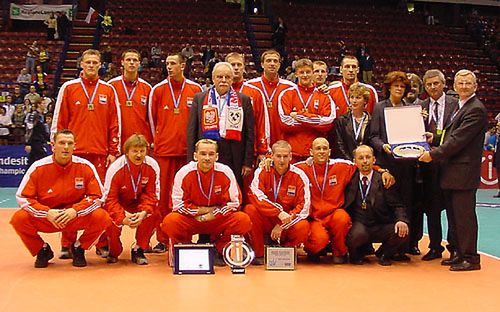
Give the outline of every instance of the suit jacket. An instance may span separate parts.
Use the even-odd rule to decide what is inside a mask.
[[[453,112],[457,109],[458,105],[458,99],[452,96],[445,95],[445,106],[443,120],[443,129],[450,123]],[[430,111],[429,107],[430,107],[431,98],[430,97],[425,100],[421,102],[421,107],[429,112],[429,117],[424,119],[425,129],[426,131],[430,132],[429,124],[428,121],[430,117]],[[433,133],[434,135],[433,145],[438,147],[441,140],[441,134]]]
[[[328,139],[332,148],[331,154],[332,158],[339,158],[353,161],[353,151],[358,145],[355,139],[354,129],[352,119],[352,112],[349,112],[336,119],[334,127],[328,136]],[[370,135],[370,116],[367,112],[368,116],[368,122],[362,132],[362,144],[369,145]]]
[[[231,167],[238,181],[240,182],[241,176],[241,169],[243,165],[252,167],[254,160],[254,116],[250,98],[244,94],[238,93],[240,99],[242,104],[244,117],[241,141],[228,140],[222,139],[218,142],[218,149],[219,157],[218,161]],[[193,160],[194,147],[197,141],[203,138],[201,127],[202,110],[204,101],[209,91],[194,94],[193,103],[190,112],[187,133],[187,155],[188,161]]]
[[[402,203],[398,194],[394,187],[388,189],[384,189],[381,174],[375,171],[373,173],[371,184],[367,198],[368,209],[373,209],[376,221],[376,224],[385,224],[394,223],[398,221],[409,223],[406,213],[406,209]],[[361,209],[356,201],[356,196],[360,191],[359,187],[360,173],[357,171],[346,188],[345,193],[345,204],[346,210],[352,218],[354,215],[354,209]],[[358,221],[353,218],[353,222]]]
[[[443,189],[466,190],[477,189],[480,183],[480,176],[482,157],[484,137],[487,127],[487,112],[482,102],[475,96],[466,102],[445,127],[443,144],[430,152],[431,156],[434,161],[442,161],[441,168],[440,184]]]

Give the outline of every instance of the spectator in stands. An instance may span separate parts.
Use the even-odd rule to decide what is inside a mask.
[[[373,71],[374,63],[375,63],[373,58],[370,53],[366,50],[363,55],[360,59],[360,67],[362,72],[363,82],[371,84],[372,82]]]
[[[55,102],[53,98],[49,96],[49,91],[48,89],[44,89],[42,93],[42,97],[41,104],[40,104],[43,109],[42,110],[45,115],[48,112],[50,107],[52,108],[51,112],[53,112],[53,107],[54,109]]]
[[[13,105],[14,104],[23,104],[24,102],[24,96],[21,91],[21,87],[17,86],[14,89],[14,93],[12,96]]]
[[[142,68],[146,68],[150,67],[150,61],[149,52],[147,50],[143,50],[141,53],[141,60],[142,58],[141,64]]]
[[[205,82],[202,86],[203,92],[204,92],[211,88],[212,86],[211,79],[207,77],[205,80]]]
[[[409,73],[408,72],[407,77],[410,81],[410,90],[407,94],[403,100],[405,104],[410,105],[418,105],[419,103],[419,96],[422,94],[423,90],[423,85],[422,81],[419,76],[413,73]]]
[[[118,72],[116,65],[112,63],[109,63],[108,66],[108,68],[105,73],[103,77],[104,82],[105,81],[108,81],[113,78],[118,76],[119,75]]]
[[[47,156],[47,150],[46,143],[50,140],[49,133],[45,124],[43,120],[43,115],[36,111],[33,118],[33,128],[30,135],[26,141],[25,150],[28,154],[28,160],[27,167],[29,168],[35,161]]]
[[[67,13],[63,11],[58,13],[58,15],[56,19],[57,23],[57,29],[59,37],[59,40],[63,40],[63,41],[67,39],[67,37],[70,25],[70,22],[66,14]]]
[[[295,69],[295,68],[297,61],[301,58],[297,55],[295,55],[294,58],[293,62],[292,60],[291,68],[294,73]]]
[[[495,150],[497,138],[496,130],[497,132],[497,127],[496,123],[494,123],[489,126],[488,130],[485,134],[484,145],[484,150],[489,151],[495,151]]]
[[[102,29],[106,35],[107,34],[110,33],[112,29],[113,25],[112,16],[109,11],[110,10],[106,10],[103,16],[102,15],[102,20],[100,24]]]
[[[36,40],[30,45],[29,45],[25,43],[26,48],[27,46],[26,61],[25,66],[28,71],[29,75],[35,72],[35,66],[36,58],[38,57],[39,53],[39,48]]]
[[[25,95],[28,93],[32,80],[32,78],[30,74],[29,73],[27,68],[22,68],[24,69],[21,69],[20,73],[17,78],[17,83],[19,83],[20,87],[21,94]]]
[[[338,60],[343,60],[347,53],[347,47],[344,41],[343,40],[339,40],[338,39],[337,44],[339,48],[338,56]]]
[[[11,129],[12,127],[11,135],[12,135],[14,139],[14,143],[18,144],[22,142],[22,143],[26,142],[24,141],[25,129],[25,122],[24,124],[25,116],[25,111],[23,105],[24,104],[17,104],[14,112],[12,116],[12,122]]]
[[[208,47],[203,47],[202,50],[202,61],[205,68],[207,68],[209,62],[214,56],[215,52],[212,48],[211,45],[206,46]]]
[[[0,145],[3,145],[7,143],[7,137],[9,136],[10,132],[10,126],[12,125],[12,121],[8,114],[6,109],[4,106],[0,106]]]
[[[297,77],[294,70],[292,66],[288,66],[285,70],[286,79],[294,83],[297,83]]]
[[[159,44],[155,42],[151,48],[151,58],[153,63],[153,67],[158,67],[161,65],[162,51],[161,47],[157,45]]]
[[[52,125],[53,115],[53,113],[52,112],[48,112],[45,116],[45,122],[44,124],[47,130],[47,134],[48,132],[50,135],[50,130]]]
[[[422,235],[423,218],[422,207],[416,204],[416,200],[415,191],[420,189],[421,185],[421,181],[417,181],[416,170],[417,163],[415,159],[400,159],[394,158],[390,144],[389,144],[386,130],[384,110],[387,107],[400,107],[408,105],[402,100],[411,89],[411,83],[406,74],[400,71],[392,71],[386,75],[384,82],[384,89],[389,98],[385,100],[377,103],[373,111],[372,120],[370,127],[370,142],[376,152],[377,163],[383,167],[389,169],[396,179],[396,187],[401,197],[406,208],[406,214],[410,220],[410,246],[403,251],[408,251],[413,255],[419,255],[420,251],[418,247],[418,242]],[[405,259],[408,257],[402,254],[400,255]]]
[[[41,67],[43,72],[47,74],[47,72],[48,74],[50,69],[49,67],[50,59],[50,55],[45,45],[40,45],[39,52],[39,63]]]
[[[186,66],[184,70],[184,73],[185,77],[189,78],[190,76],[191,68],[194,56],[194,51],[190,44],[186,42],[186,46],[182,49],[181,53],[184,57],[186,60]]]
[[[368,49],[363,41],[358,48],[357,51],[356,55],[357,59],[361,61],[364,56],[365,56],[368,51]]]
[[[47,39],[48,41],[53,40],[55,39],[55,35],[57,26],[57,20],[55,17],[54,13],[52,12],[48,18],[44,21],[44,24],[47,25]]]
[[[108,67],[108,64],[112,63],[112,47],[109,45],[107,45],[105,49],[102,53],[102,60],[103,64],[107,70]]]
[[[273,28],[272,40],[273,44],[273,48],[277,51],[278,51],[284,58],[286,54],[285,50],[286,40],[286,35],[288,31],[288,30],[283,18],[279,15],[276,20],[275,24]]]
[[[13,113],[15,109],[15,104],[13,103],[12,96],[8,95],[7,97],[6,95],[5,101],[3,104],[3,106],[6,110],[7,115],[11,118]]]
[[[43,71],[42,66],[38,65],[36,67],[36,71],[32,76],[32,82],[34,87],[35,87],[38,94],[42,93],[48,86],[47,85],[48,82],[47,73]]]
[[[215,65],[221,61],[217,52],[214,52],[213,57],[209,60],[207,68],[207,75],[208,77],[212,77],[212,73]]]
[[[25,95],[24,99],[25,101],[28,100],[30,101],[30,104],[32,104],[41,100],[41,98],[34,85],[31,85],[29,89],[29,93]]]

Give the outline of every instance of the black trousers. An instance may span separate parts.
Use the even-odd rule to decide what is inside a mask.
[[[447,212],[450,249],[456,251],[461,258],[472,263],[480,263],[480,257],[477,251],[478,225],[476,211],[476,193],[477,189],[472,190],[444,190]]]
[[[442,252],[444,249],[442,245],[442,239],[443,237],[441,221],[441,213],[445,208],[445,202],[443,192],[439,183],[439,164],[433,163],[426,164],[421,164],[422,174],[424,183],[423,184],[422,202],[423,210],[427,216],[427,223],[429,235],[429,248]]]
[[[369,226],[364,225],[360,222],[354,222],[348,234],[346,241],[350,256],[355,258],[358,257],[363,256],[358,250],[358,248],[368,243],[382,243],[381,247],[385,255],[389,257],[393,255],[401,249],[407,242],[409,238],[408,236],[404,237],[400,237],[394,232],[395,223]]]

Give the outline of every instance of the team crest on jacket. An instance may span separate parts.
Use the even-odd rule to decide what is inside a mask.
[[[215,109],[207,109],[204,114],[205,124],[208,125],[215,125],[218,123],[217,120],[217,110]]]
[[[218,185],[214,186],[214,194],[219,195],[221,194],[222,190],[222,189],[221,185]]]
[[[105,94],[99,94],[99,104],[107,104],[107,95]]]
[[[142,185],[144,186],[148,183],[149,179],[149,177],[142,177],[141,182]]]
[[[193,103],[193,98],[191,97],[187,97],[187,101],[186,101],[188,109],[189,108],[191,108]]]
[[[337,180],[336,175],[333,175],[329,177],[329,185],[332,186],[337,184]]]
[[[290,196],[295,196],[296,194],[296,186],[290,186],[292,185],[288,186],[287,191],[287,195]]]
[[[83,189],[84,187],[84,181],[83,177],[75,177],[75,189]]]
[[[147,103],[147,96],[143,95],[141,97],[141,105],[145,106]]]
[[[315,109],[319,109],[319,100],[317,99],[315,100],[314,101],[313,106]]]

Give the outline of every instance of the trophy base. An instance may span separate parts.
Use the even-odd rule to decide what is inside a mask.
[[[231,272],[234,274],[244,274],[246,273],[246,269],[244,268],[231,268]]]

